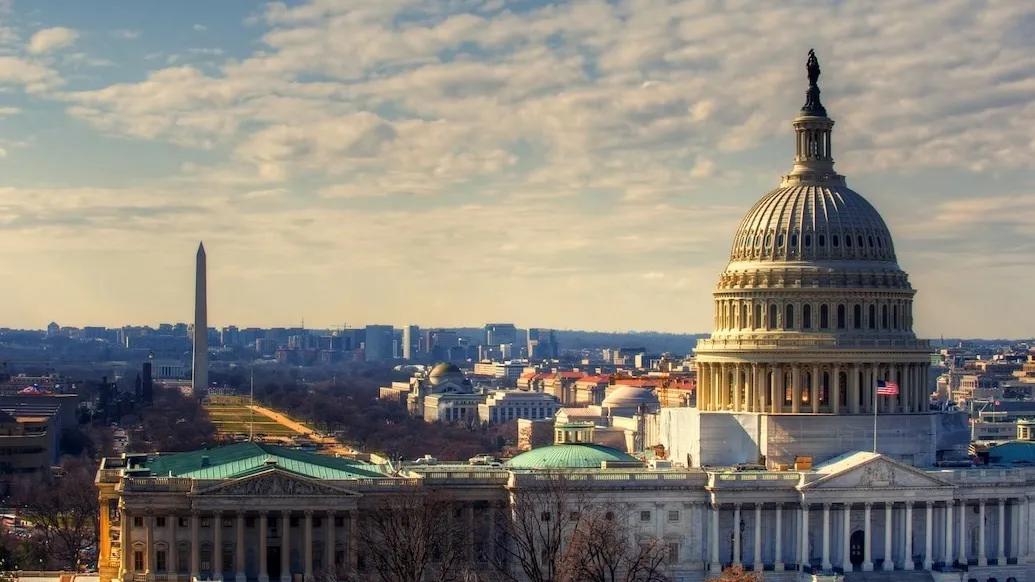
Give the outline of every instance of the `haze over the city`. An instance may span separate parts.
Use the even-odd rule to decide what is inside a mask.
[[[194,252],[200,239],[209,251],[209,325],[312,325],[418,322],[427,325],[467,325],[500,320],[542,327],[700,332],[712,329],[711,291],[728,255],[730,235],[749,206],[791,168],[791,118],[804,98],[802,59],[812,46],[823,58],[823,101],[837,125],[834,152],[838,171],[880,211],[892,230],[899,262],[918,291],[917,331],[921,336],[1020,337],[1032,335],[1035,311],[1023,308],[1035,283],[1035,78],[1035,17],[1027,3],[895,3],[876,11],[861,5],[747,5],[716,11],[699,2],[354,2],[180,2],[98,5],[82,2],[5,2],[0,15],[0,270],[5,279],[0,326],[41,328],[52,319],[71,326],[187,321],[192,313]],[[810,35],[789,34],[808,20]]]

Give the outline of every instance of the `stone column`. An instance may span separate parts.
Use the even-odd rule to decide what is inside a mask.
[[[965,500],[960,500],[959,511],[959,522],[958,526],[959,530],[959,543],[958,562],[962,565],[967,565],[968,561],[967,554],[966,508],[967,509]]]
[[[247,577],[245,555],[245,516],[243,512],[239,511],[236,517],[236,537],[235,560],[235,567],[236,573],[235,578],[235,582],[246,582]]]
[[[1006,564],[1005,545],[1005,499],[998,499],[998,529],[997,552],[996,558],[997,560],[997,565],[1002,565]]]
[[[697,375],[696,400],[696,405],[699,410],[707,410],[707,392],[708,388],[707,377],[707,365],[704,363],[699,363],[697,369],[698,377]]]
[[[951,500],[946,502],[945,513],[945,562],[946,566],[951,566],[954,562],[954,547],[953,532],[954,528],[953,515],[953,501]]]
[[[864,559],[862,565],[862,571],[873,571],[872,556],[871,531],[872,527],[871,520],[871,515],[872,503],[866,502],[864,505]]]
[[[730,397],[730,376],[728,366],[724,364],[719,364],[717,366],[720,377],[719,381],[720,393],[719,404],[721,410],[728,410],[730,407],[731,398]]]
[[[281,536],[281,582],[291,582],[290,553],[290,529],[291,525],[290,518],[290,511],[286,510],[281,512],[282,531]]]
[[[709,569],[713,574],[717,574],[721,572],[721,564],[719,560],[719,508],[718,504],[713,504],[711,510],[711,524],[710,539],[711,559]]]
[[[348,513],[349,520],[348,523],[348,534],[346,540],[346,552],[349,568],[353,573],[357,570],[358,562],[357,540],[358,534],[358,518],[354,509]]]
[[[741,373],[741,366],[738,364],[734,364],[730,366],[733,376],[732,388],[733,392],[733,409],[736,411],[742,411],[742,393],[744,390],[744,384]]]
[[[213,528],[213,570],[212,579],[218,581],[223,580],[223,570],[224,572],[222,545],[222,514],[219,510],[214,513],[212,528]]]
[[[823,524],[822,555],[821,568],[825,571],[830,571],[832,567],[830,557],[830,503],[823,503]]]
[[[933,563],[932,559],[933,525],[933,502],[927,500],[926,505],[925,540],[925,549],[923,565],[923,570],[931,570]]]
[[[268,517],[267,513],[263,511],[259,517],[259,536],[258,559],[259,563],[258,582],[269,582],[267,559],[268,543]]]
[[[801,380],[800,365],[793,365],[791,368],[792,375],[791,379],[792,383],[792,400],[791,413],[800,413],[801,393]]]
[[[313,531],[313,514],[312,510],[306,510],[304,514],[304,534],[303,538],[304,548],[302,554],[304,561],[303,570],[304,582],[311,582],[313,577],[313,558],[312,553],[313,541],[312,537]]]
[[[761,503],[756,503],[754,514],[754,551],[753,570],[760,573],[764,568],[762,557],[762,507]]]
[[[888,378],[899,385],[899,395],[887,397],[885,396],[887,412],[894,413],[898,410],[897,404],[901,396],[902,388],[901,381],[901,377],[899,373],[899,364],[892,364],[888,366]]]
[[[778,502],[775,507],[775,522],[776,534],[774,560],[774,571],[784,571],[783,554],[783,546],[782,517],[782,505]]]
[[[842,512],[842,548],[841,565],[844,572],[848,572],[852,571],[852,565],[850,559],[850,548],[851,524],[850,520],[851,510],[851,503],[845,503]]]
[[[884,533],[884,560],[881,568],[885,571],[894,570],[894,560],[892,548],[893,535],[892,522],[893,503],[885,502],[884,507],[885,526]]]
[[[154,574],[153,563],[154,541],[153,543],[154,516],[149,514],[144,517],[145,530],[144,559],[144,572],[149,580],[153,579]]]
[[[334,511],[328,511],[326,516],[325,539],[326,552],[324,552],[324,570],[326,574],[331,580],[335,579],[336,572],[335,555],[335,526],[336,516]],[[493,543],[491,534],[489,544]]]
[[[859,364],[852,364],[849,381],[849,409],[852,414],[858,414],[860,411],[859,401],[860,397],[860,389],[859,384],[860,368]]]
[[[785,373],[783,366],[777,365],[771,366],[771,379],[770,394],[771,400],[770,407],[772,413],[781,413],[784,399],[784,393],[785,389],[784,385]]]
[[[741,530],[740,526],[741,518],[741,503],[735,503],[734,506],[733,533],[733,552],[732,563],[735,565],[741,565]]]
[[[819,400],[821,380],[820,375],[820,369],[818,365],[814,365],[812,368],[811,379],[811,387],[810,400],[811,410],[814,414],[819,412]]]
[[[809,507],[807,503],[801,504],[801,518],[800,557],[801,571],[808,571],[811,567],[809,541],[808,535],[809,523]]]
[[[120,573],[120,578],[125,580],[128,574],[133,571],[132,550],[132,534],[133,518],[127,507],[121,508],[120,525],[121,564]]]
[[[833,414],[841,414],[840,381],[840,365],[836,363],[833,367],[831,374],[831,379],[830,383],[831,389],[831,410]]]
[[[915,562],[913,556],[913,505],[912,501],[907,501],[905,505],[905,526],[904,531],[905,543],[903,568],[906,570],[913,570],[915,567]]]
[[[200,538],[199,533],[200,517],[198,511],[194,510],[191,516],[191,557],[190,574],[194,580],[200,576]]]
[[[179,574],[177,533],[178,519],[178,515],[171,515],[165,518],[168,520],[170,533],[170,549],[168,553],[168,572],[175,576]]]
[[[985,508],[985,499],[978,499],[979,519],[978,562],[978,566],[987,566],[986,545]]]

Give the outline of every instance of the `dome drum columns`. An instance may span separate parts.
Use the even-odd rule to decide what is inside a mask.
[[[877,396],[877,414],[912,414],[928,412],[927,362],[883,362],[879,361],[835,363],[731,362],[713,362],[698,360],[697,408],[702,411],[719,412],[818,414],[828,415],[873,414],[876,382],[882,380],[895,382],[900,387],[898,396]]]

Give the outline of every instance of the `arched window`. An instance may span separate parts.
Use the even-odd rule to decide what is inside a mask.
[[[777,307],[774,303],[769,306],[769,324],[768,329],[777,329]]]
[[[855,304],[853,310],[853,327],[856,329],[861,329],[863,323],[862,312],[862,308],[860,304]]]
[[[784,329],[794,329],[794,306],[791,304],[787,304],[785,310],[785,314]]]
[[[756,329],[761,328],[762,322],[762,306],[759,304],[755,304],[754,309],[754,318],[752,323],[752,327]]]
[[[804,329],[812,329],[812,309],[810,304],[805,304],[803,307],[803,316],[802,325]]]
[[[820,329],[829,329],[829,310],[828,305],[824,304],[820,306]]]
[[[876,310],[875,305],[871,304],[868,307],[868,325],[869,329],[876,329]]]
[[[888,306],[883,304],[882,308],[881,325],[882,329],[887,329],[889,324]]]
[[[793,247],[797,247],[798,241],[798,235],[797,233],[793,233],[790,238],[790,246]]]
[[[837,325],[838,329],[845,329],[846,325],[846,320],[845,305],[837,305]]]
[[[784,234],[780,233],[777,238],[777,247],[781,249],[784,245]]]
[[[852,245],[852,239],[850,235],[845,236],[845,246],[847,247],[851,247]]]
[[[740,328],[748,328],[748,308],[746,303],[742,303],[741,306]]]
[[[819,234],[818,237],[818,246],[821,247],[825,247],[826,240],[824,234]]]
[[[811,248],[812,239],[811,234],[805,234],[804,237],[804,246],[807,248]]]
[[[899,329],[899,308],[897,303],[893,307],[893,329]]]
[[[863,238],[862,235],[857,235],[857,242],[859,247],[862,248],[864,244]]]
[[[838,248],[840,240],[838,235],[834,234],[836,235],[832,235],[832,245],[834,248]]]

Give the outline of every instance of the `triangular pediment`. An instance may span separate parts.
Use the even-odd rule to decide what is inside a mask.
[[[276,468],[271,468],[256,474],[230,480],[196,492],[195,495],[277,497],[320,496],[354,496],[360,494],[345,489],[339,488],[317,480],[304,477]]]
[[[846,459],[816,469],[822,476],[803,485],[802,489],[821,490],[825,489],[892,488],[898,489],[913,488],[931,488],[952,487],[953,484],[919,469],[878,454],[865,453],[848,456]]]

